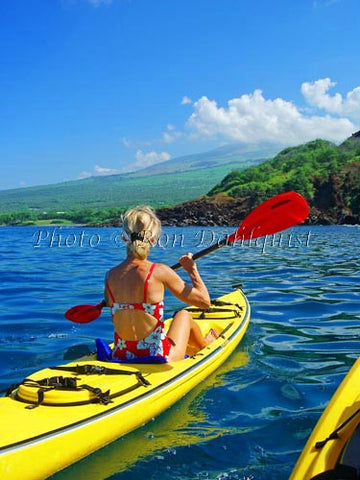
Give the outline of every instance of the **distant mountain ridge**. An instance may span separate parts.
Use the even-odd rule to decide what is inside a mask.
[[[289,190],[294,190],[302,194],[308,201],[311,207],[308,223],[329,224],[360,224],[360,132],[356,132],[338,146],[327,141],[319,139],[294,147],[285,148],[271,159],[259,158],[255,151],[239,153],[238,146],[222,147],[213,151],[170,160],[138,172],[102,177],[93,177],[82,180],[39,187],[32,187],[0,192],[0,207],[3,212],[19,211],[19,207],[29,212],[58,211],[76,212],[72,215],[64,218],[83,218],[75,221],[83,223],[119,225],[119,208],[124,209],[137,204],[149,204],[155,207],[164,225],[237,225],[252,209],[271,196]],[[30,218],[25,215],[23,220],[18,216],[3,214],[2,223],[15,224]],[[89,215],[83,212],[77,217],[76,209],[89,210]],[[102,207],[114,208],[114,212],[101,212]]]
[[[208,152],[185,156],[163,162],[132,173],[100,176],[48,185],[29,187],[0,191],[0,212],[13,212],[27,210],[38,212],[45,211],[65,211],[84,208],[127,208],[136,204],[150,204],[156,207],[166,206],[178,204],[205,194],[211,187],[216,185],[226,174],[235,169],[242,169],[259,163],[270,157],[274,152],[274,147],[261,150],[250,149],[241,145],[229,145]]]
[[[161,162],[131,173],[138,176],[171,173],[177,173],[185,171],[196,170],[204,168],[212,168],[222,165],[231,164],[234,162],[249,160],[249,161],[262,160],[270,158],[281,150],[281,146],[267,145],[260,149],[248,145],[240,144],[232,144],[219,147],[210,151],[187,155]]]

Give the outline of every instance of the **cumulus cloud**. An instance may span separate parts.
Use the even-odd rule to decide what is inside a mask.
[[[323,78],[325,79],[320,79],[314,82],[306,82],[302,84],[301,90],[307,102],[311,105],[324,110],[330,113],[334,113],[340,115],[347,116],[356,120],[360,120],[360,87],[356,87],[351,91],[347,93],[346,98],[343,98],[341,94],[337,93],[331,97],[328,92],[331,88],[336,86],[336,82],[332,82],[330,78]]]
[[[136,153],[135,156],[136,161],[134,165],[133,164],[134,169],[144,168],[152,165],[158,163],[168,160],[171,158],[170,154],[167,152],[162,152],[160,153],[153,151],[146,153],[139,149]]]
[[[350,112],[359,112],[360,98],[360,86],[347,95],[346,101],[338,94],[332,97],[328,96],[326,92],[334,84],[329,78],[312,83],[303,83],[302,92],[308,103],[325,111],[325,115],[306,114],[293,103],[280,98],[272,99],[266,99],[261,90],[257,89],[252,93],[228,100],[226,108],[219,106],[216,101],[203,96],[193,104],[194,110],[186,124],[193,138],[209,138],[248,143],[255,143],[268,142],[289,145],[303,142],[320,137],[336,142],[344,139],[356,130],[356,127],[348,117]],[[342,117],[332,115],[328,113],[344,114]]]

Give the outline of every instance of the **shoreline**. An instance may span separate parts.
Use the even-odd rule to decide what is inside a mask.
[[[212,197],[201,197],[179,205],[163,208],[155,208],[156,213],[161,221],[163,226],[200,226],[204,227],[225,226],[236,226],[255,208],[265,199],[261,199],[252,197],[238,198],[229,197],[219,194]],[[353,212],[348,208],[339,204],[330,208],[321,208],[321,206],[311,206],[309,215],[303,225],[360,225],[360,213]],[[120,216],[118,218],[108,221],[92,223],[73,223],[65,219],[55,219],[48,221],[26,221],[22,223],[10,224],[0,226],[7,227],[13,226],[52,227],[68,226],[105,227],[122,227]]]

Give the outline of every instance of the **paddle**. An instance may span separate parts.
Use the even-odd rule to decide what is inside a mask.
[[[226,245],[230,245],[239,240],[244,241],[276,233],[303,222],[307,217],[309,213],[309,207],[306,201],[300,194],[291,191],[276,195],[258,206],[249,214],[248,214],[235,232],[229,236],[226,236],[217,243],[194,254],[193,259],[195,260],[221,248]],[[178,263],[170,267],[175,270],[182,266]]]
[[[101,314],[102,308],[106,306],[105,300],[102,300],[101,302],[95,305],[88,305],[84,304],[75,306],[67,310],[64,315],[67,319],[73,322],[83,324],[88,323],[98,318]]]
[[[264,236],[273,234],[303,222],[307,217],[309,213],[309,207],[306,201],[299,193],[289,191],[275,196],[264,202],[254,209],[243,221],[235,232],[213,245],[198,252],[193,255],[193,259],[195,260],[221,248],[226,245],[230,245],[239,240],[249,240]],[[102,309],[107,304],[104,300],[96,305],[79,305],[71,308],[65,312],[65,317],[70,320],[76,323],[88,323],[94,320],[100,316]],[[182,266],[178,263],[170,267],[174,270],[178,269]]]

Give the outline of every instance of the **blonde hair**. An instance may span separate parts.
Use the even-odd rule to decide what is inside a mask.
[[[122,217],[123,229],[127,237],[127,252],[132,254],[137,258],[144,260],[148,255],[151,244],[155,244],[161,233],[161,223],[152,208],[148,206],[138,206],[127,211]]]

